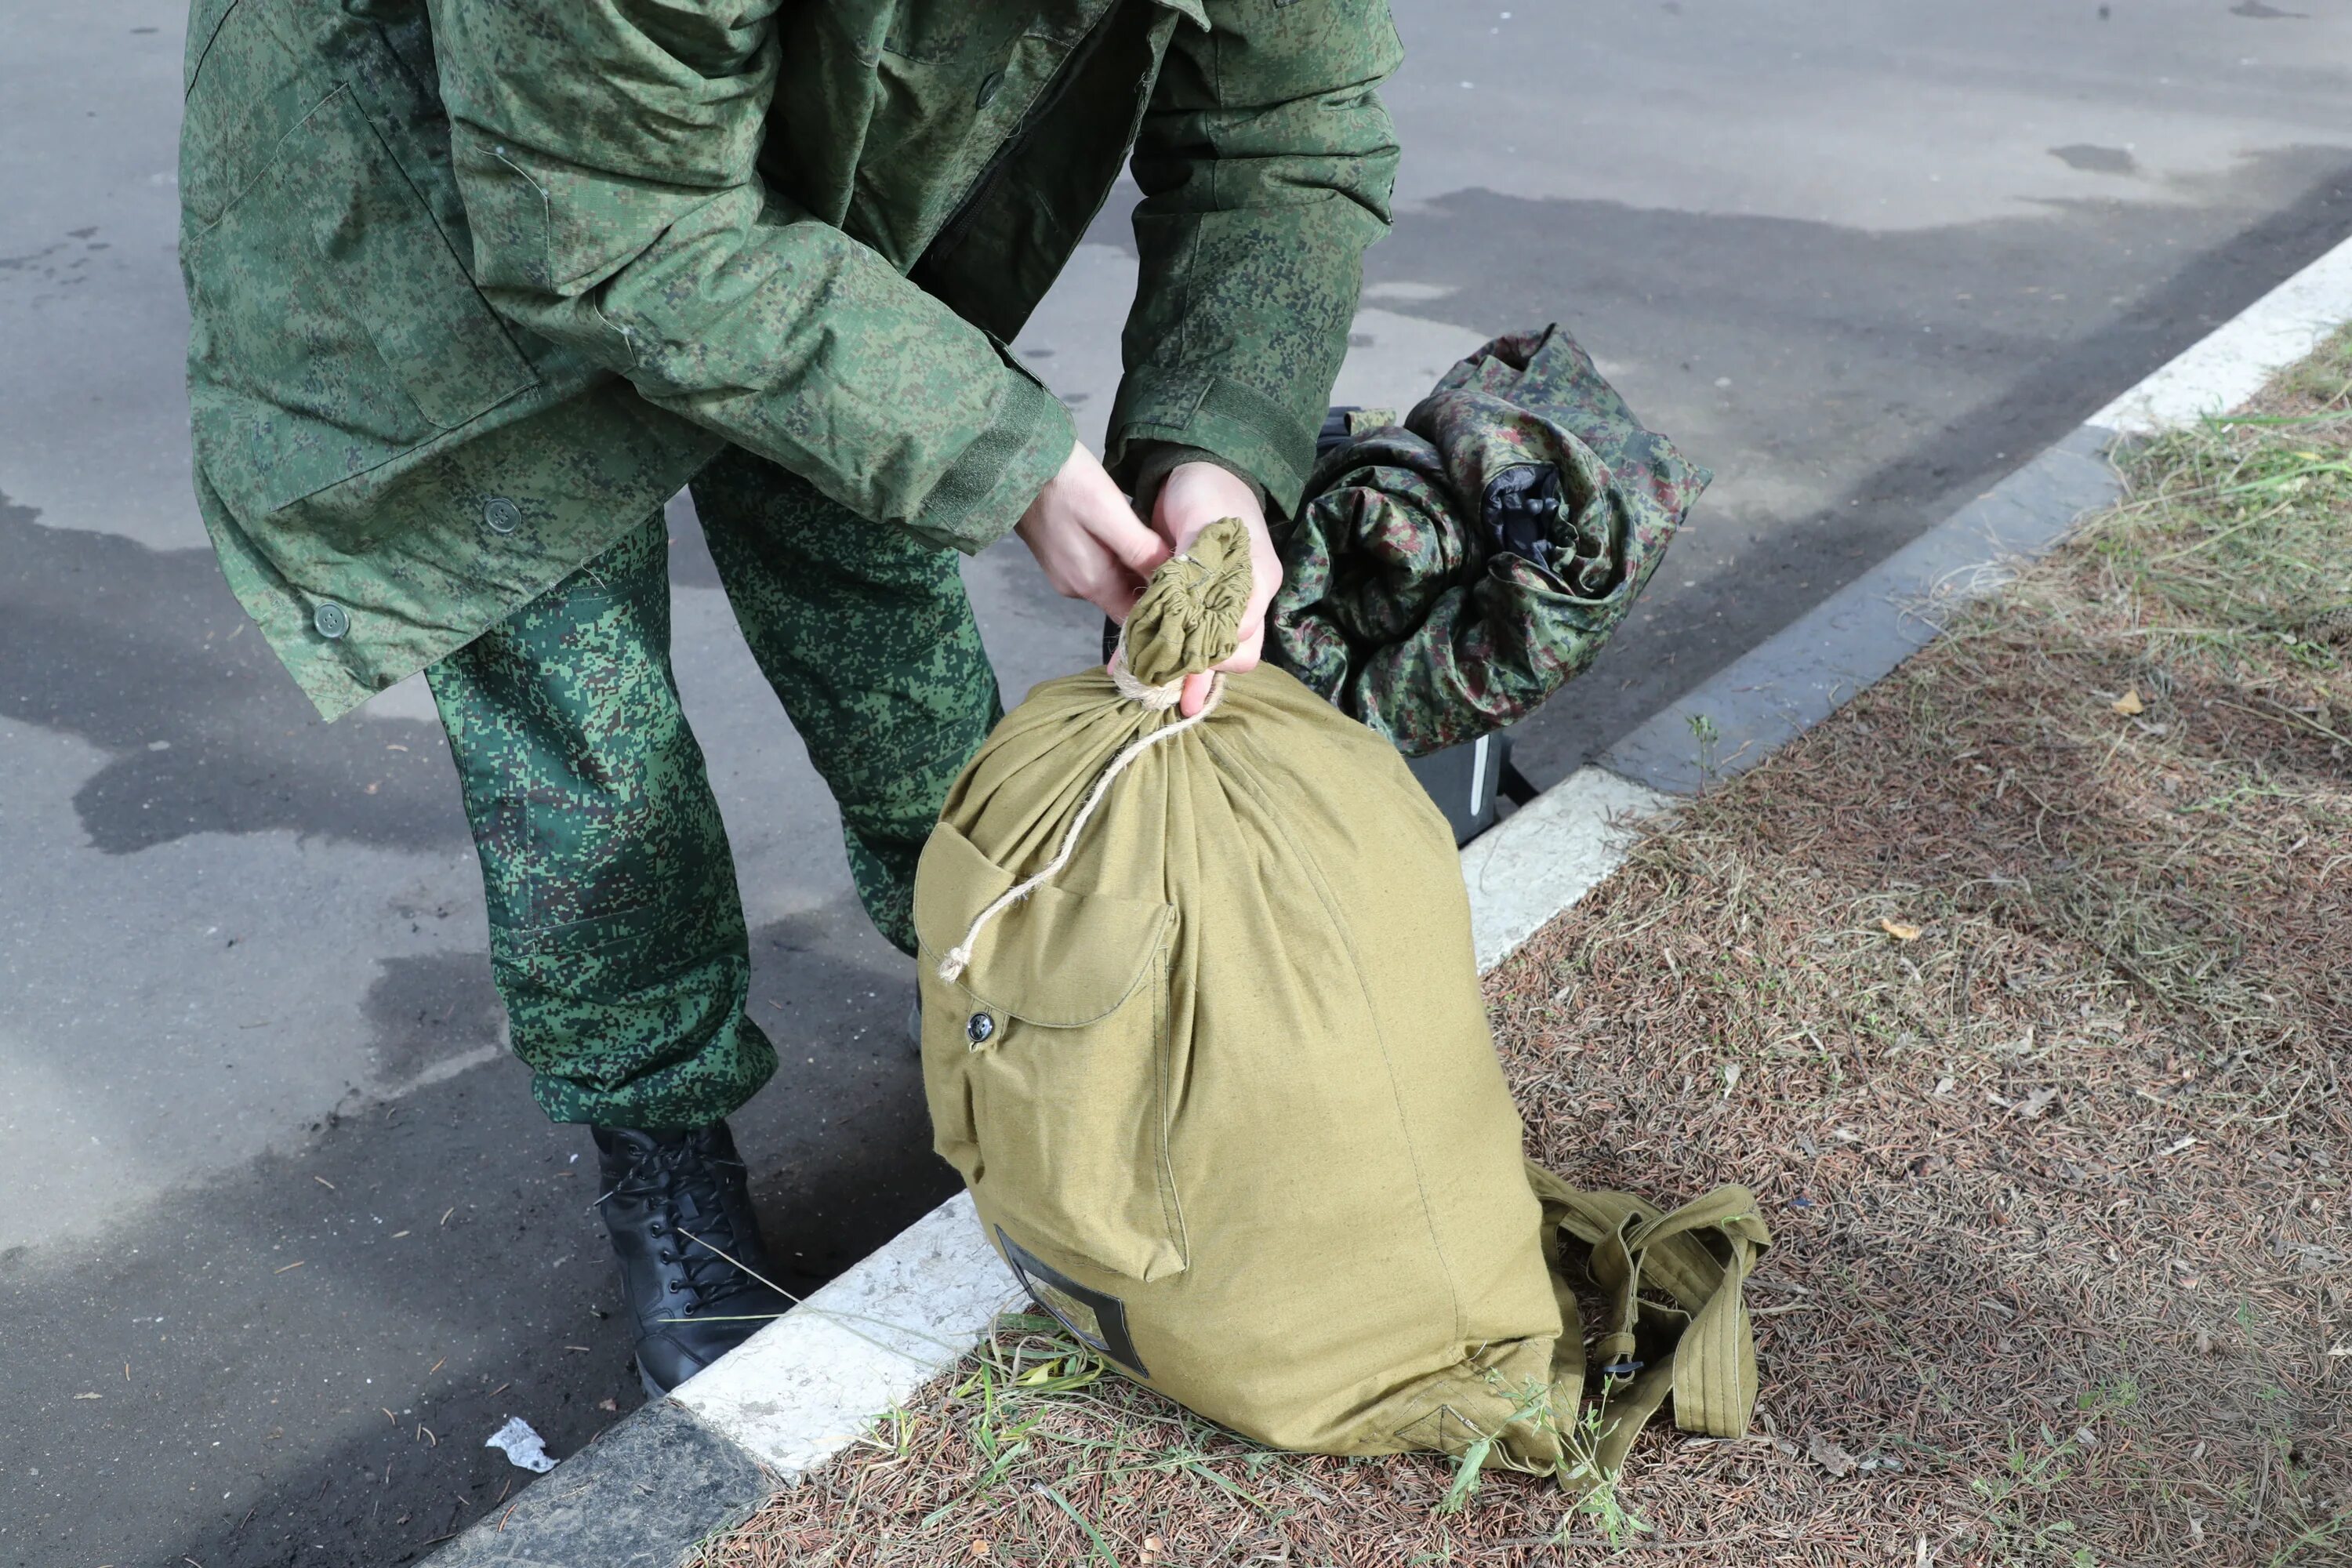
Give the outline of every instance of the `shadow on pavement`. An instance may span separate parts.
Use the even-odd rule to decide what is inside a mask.
[[[530,1479],[481,1442],[510,1415],[529,1419],[560,1458],[641,1402],[599,1221],[593,1152],[583,1130],[549,1125],[529,1098],[525,1068],[507,1057],[388,1103],[358,1099],[314,1126],[306,1148],[257,1162],[217,1182],[175,1193],[100,1241],[17,1250],[0,1259],[8,1324],[0,1333],[15,1415],[0,1435],[0,1472],[16,1479],[0,1563],[198,1562],[205,1568],[404,1561],[497,1504],[504,1488]],[[910,977],[850,904],[755,930],[753,1005],[784,1058],[778,1078],[734,1119],[785,1287],[804,1295],[953,1191],[954,1174],[931,1154],[917,1064],[903,1030]],[[455,953],[388,969],[367,1002],[385,1062],[434,1059],[495,1034],[497,1013],[475,955]]]
[[[437,723],[369,718],[323,725],[230,595],[210,549],[155,550],[118,536],[41,526],[36,510],[0,499],[0,715],[79,738],[112,757],[79,788],[73,802],[94,848],[129,855],[193,833],[258,833],[281,829],[396,849],[446,848],[469,840]]]

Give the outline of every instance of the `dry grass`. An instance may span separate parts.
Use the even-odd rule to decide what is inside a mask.
[[[1634,1449],[1617,1521],[1576,1512],[1546,1484],[1494,1475],[1448,1512],[1449,1472],[1433,1459],[1351,1461],[1263,1453],[1094,1366],[1034,1320],[1011,1321],[961,1369],[698,1559],[703,1568],[961,1563],[1363,1564],[1580,1563],[2305,1565],[2352,1561],[2352,343],[2339,343],[2265,400],[2263,416],[2163,441],[2133,462],[2134,498],[1827,724],[1646,836],[1624,868],[1488,981],[1493,1016],[1538,1157],[1579,1181],[1679,1201],[1728,1180],[1754,1187],[1779,1239],[1754,1288],[1766,1380],[1756,1436],[1716,1444],[1654,1427]]]

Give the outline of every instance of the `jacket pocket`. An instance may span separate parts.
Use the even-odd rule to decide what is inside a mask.
[[[959,982],[939,979],[940,956],[960,942],[971,918],[1015,879],[943,822],[926,847],[917,885],[925,1079],[938,1151],[965,1176],[983,1211],[1027,1243],[1064,1248],[1107,1268],[1145,1281],[1177,1274],[1187,1266],[1181,1216],[1168,1159],[1169,1010],[1168,947],[1176,915],[1171,906],[1042,887],[989,925]]]
[[[535,384],[537,379],[348,87],[338,87],[296,124],[261,171],[186,249],[193,312],[190,375],[194,433],[208,478],[239,509],[267,513],[400,458]]]

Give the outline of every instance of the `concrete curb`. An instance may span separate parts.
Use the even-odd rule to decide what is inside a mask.
[[[970,1348],[1020,1290],[987,1240],[969,1196],[961,1194],[943,1204],[724,1360],[675,1391],[673,1401],[756,1455],[777,1474],[791,1478],[820,1464],[868,1428],[873,1419]]]
[[[2352,242],[2349,238],[2094,416],[2083,426],[1706,681],[1462,852],[1479,968],[1489,971],[1623,862],[1632,819],[1656,814],[1714,779],[1750,768],[1895,668],[1938,632],[1942,611],[2005,582],[2013,563],[2052,549],[2081,517],[2116,500],[2121,489],[2106,457],[2119,438],[2179,427],[2240,404],[2352,318]],[[703,1537],[756,1508],[772,1488],[821,1465],[961,1355],[1020,1294],[961,1195],[946,1203],[699,1376],[627,1418],[526,1491],[506,1516],[483,1521],[432,1559],[441,1568],[592,1563],[669,1567]]]
[[[2085,425],[1668,707],[1602,753],[1600,764],[1668,795],[1695,794],[1708,779],[1746,771],[1882,678],[1937,634],[1945,610],[2006,580],[2010,563],[2045,552],[2084,514],[2119,499],[2120,483],[2105,455],[2118,433]]]
[[[1471,902],[1474,950],[1481,974],[1496,966],[1559,912],[1570,907],[1622,863],[1629,837],[1624,823],[1660,813],[1673,804],[1669,796],[1601,767],[1588,766],[1572,774],[1467,845],[1462,851],[1463,870]]]

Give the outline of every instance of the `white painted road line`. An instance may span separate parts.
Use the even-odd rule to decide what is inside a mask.
[[[1494,968],[1558,914],[1570,908],[1622,862],[1631,840],[1631,819],[1655,815],[1674,804],[1672,797],[1601,768],[1588,765],[1547,792],[1464,848],[1461,861],[1470,898],[1475,953],[1481,973]]]

